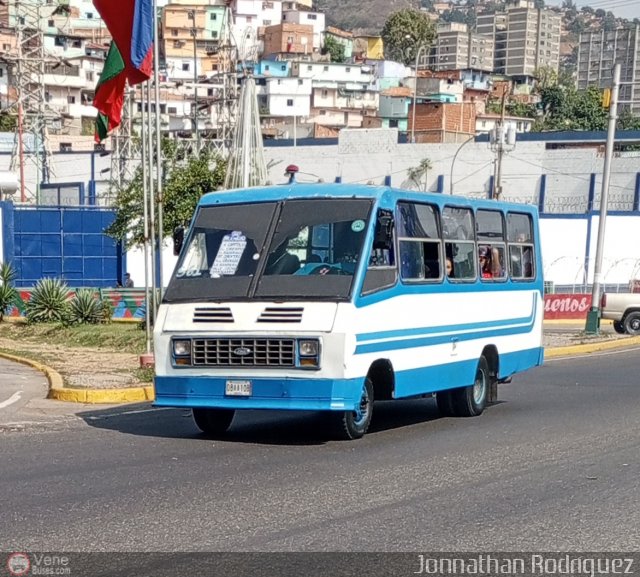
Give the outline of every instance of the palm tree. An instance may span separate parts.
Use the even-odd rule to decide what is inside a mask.
[[[417,166],[408,170],[408,178],[419,188],[426,192],[428,183],[428,171],[433,168],[433,164],[429,158],[423,158]]]

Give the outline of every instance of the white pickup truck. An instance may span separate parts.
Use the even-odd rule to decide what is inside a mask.
[[[613,326],[615,331],[621,334],[640,335],[640,293],[603,293],[601,301],[601,318],[613,320]]]

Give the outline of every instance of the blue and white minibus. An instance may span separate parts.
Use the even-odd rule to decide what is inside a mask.
[[[228,429],[237,410],[279,410],[326,411],[341,438],[361,438],[370,425],[374,401],[434,396],[442,414],[456,416],[477,416],[496,398],[497,384],[524,370],[542,364],[543,285],[537,209],[533,206],[401,190],[385,186],[334,184],[291,184],[212,193],[201,198],[185,236],[179,259],[158,311],[154,331],[155,359],[155,406],[191,408],[196,425],[207,435],[220,435]]]

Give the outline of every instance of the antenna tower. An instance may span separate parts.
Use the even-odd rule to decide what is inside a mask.
[[[53,170],[48,131],[50,127],[61,128],[61,116],[47,104],[44,77],[47,72],[51,73],[52,68],[61,64],[60,59],[46,54],[42,25],[43,19],[49,17],[66,4],[53,5],[46,0],[12,0],[9,4],[9,23],[15,27],[17,42],[13,63],[13,75],[16,92],[16,100],[11,107],[12,111],[18,115],[18,129],[16,133],[11,161],[11,171],[19,169],[21,185],[21,202],[33,202],[38,200],[40,182],[48,183],[53,174]],[[27,187],[26,182],[29,178],[26,172],[37,183],[35,189]]]

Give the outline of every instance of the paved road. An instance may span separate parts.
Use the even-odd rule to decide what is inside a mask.
[[[65,421],[63,426],[0,433],[0,501],[0,540],[5,550],[244,551],[588,550],[639,550],[637,526],[640,515],[640,389],[637,378],[639,350],[553,361],[501,388],[501,402],[476,419],[439,418],[431,400],[378,404],[371,434],[356,442],[327,441],[322,414],[245,413],[236,421],[224,442],[200,438],[187,412],[178,410],[152,410],[148,405],[87,413],[81,421]]]

